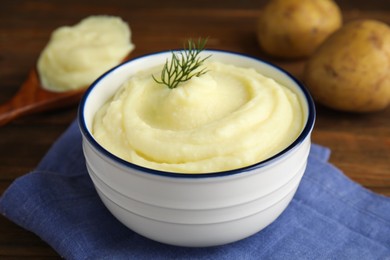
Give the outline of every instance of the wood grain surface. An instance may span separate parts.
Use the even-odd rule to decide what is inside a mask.
[[[119,16],[129,23],[132,30],[133,41],[136,46],[133,57],[152,52],[181,47],[184,41],[190,37],[209,37],[208,48],[222,49],[246,53],[276,63],[300,79],[305,60],[274,60],[263,53],[256,42],[256,21],[265,2],[261,0],[244,0],[188,1],[170,0],[160,1],[144,0],[140,1],[128,0],[92,1],[56,0],[52,1],[2,0],[0,11],[0,103],[4,103],[14,95],[28,75],[54,29],[63,25],[72,25],[89,15],[106,14]],[[317,105],[317,120],[313,134],[313,142],[329,147],[332,151],[330,161],[352,179],[374,192],[390,197],[390,107],[383,111],[370,114],[358,114],[338,112]],[[0,195],[16,178],[33,170],[52,144],[76,117],[77,105],[68,108],[41,113],[20,118],[0,128]],[[34,234],[19,227],[0,215],[0,258],[59,259],[59,255]],[[390,2],[386,0],[338,0],[337,2],[342,9],[345,21],[362,18],[378,19],[390,24]]]

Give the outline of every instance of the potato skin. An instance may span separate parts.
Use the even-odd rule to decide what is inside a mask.
[[[348,23],[328,38],[311,57],[305,65],[303,79],[315,99],[320,103],[331,108],[339,110],[357,112],[369,112],[381,110],[387,107],[390,102],[390,27],[386,24],[382,22],[374,20],[359,20]]]
[[[257,37],[261,48],[268,54],[272,56],[284,58],[294,58],[307,57],[332,33],[342,26],[342,15],[340,10],[336,3],[331,0],[271,0],[266,4],[258,20],[257,31]]]

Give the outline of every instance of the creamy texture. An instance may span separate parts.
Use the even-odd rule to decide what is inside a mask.
[[[87,87],[102,74],[109,69],[117,65],[135,48],[131,41],[131,32],[129,26],[118,17],[110,16],[91,16],[84,19],[74,26],[66,26],[56,29],[52,34],[50,40],[40,56],[38,62],[37,67],[41,82],[44,88],[57,92]]]
[[[156,75],[162,69],[139,73],[126,82],[113,98],[102,107],[95,116],[92,134],[103,147],[124,160],[149,168],[173,172],[188,173],[208,173],[234,169],[253,164],[266,159],[285,148],[295,140],[303,128],[304,120],[301,105],[296,94],[269,78],[265,77],[254,70],[215,62],[206,63],[208,72],[200,77],[195,77],[174,89],[155,83],[151,76],[154,71]]]

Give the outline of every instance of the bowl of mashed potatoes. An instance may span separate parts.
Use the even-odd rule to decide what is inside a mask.
[[[315,122],[315,108],[312,98],[302,84],[285,71],[271,64],[244,54],[215,50],[204,50],[201,55],[210,56],[202,65],[206,73],[200,76],[196,76],[172,89],[155,81],[167,59],[171,58],[171,52],[159,52],[135,58],[108,71],[93,83],[86,92],[80,104],[78,118],[83,140],[83,149],[89,174],[101,199],[110,212],[127,227],[148,238],[172,245],[198,247],[222,245],[249,237],[272,223],[285,209],[293,197],[304,173],[311,144],[310,136]]]

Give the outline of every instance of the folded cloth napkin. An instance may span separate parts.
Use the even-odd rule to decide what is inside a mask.
[[[246,239],[226,245],[206,248],[190,248],[170,246],[147,239],[128,229],[115,219],[104,206],[100,200],[87,173],[81,146],[81,134],[75,121],[53,146],[38,166],[36,170],[15,180],[2,196],[0,200],[0,210],[2,214],[22,227],[35,233],[54,248],[65,259],[390,259],[390,198],[375,194],[348,179],[343,173],[327,162],[330,154],[329,149],[313,144],[308,161],[307,169],[297,192],[289,206],[279,218],[265,229]]]

